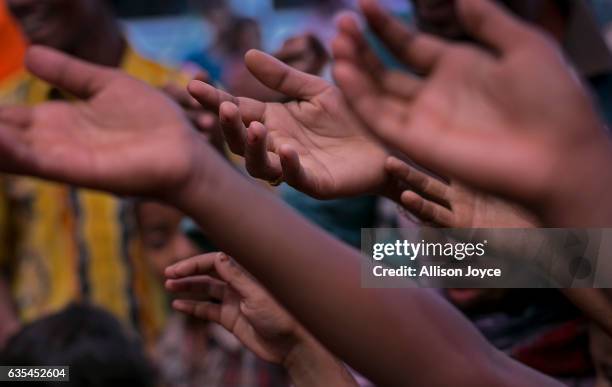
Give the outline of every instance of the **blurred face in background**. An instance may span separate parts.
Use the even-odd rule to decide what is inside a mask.
[[[465,37],[463,30],[458,20],[455,9],[455,0],[412,0],[419,27],[423,31],[447,38],[452,39],[456,39]],[[544,15],[553,16],[556,10],[557,16],[561,16],[557,6],[557,2],[553,0],[497,0],[498,2],[503,3],[523,19],[532,22],[543,23],[545,28],[550,22],[547,20],[543,20]],[[552,32],[556,33],[557,26],[551,26]]]
[[[137,219],[145,256],[148,260],[157,275],[163,280],[166,267],[178,261],[198,254],[200,252],[181,229],[181,224],[183,216],[179,211],[171,207],[154,202],[142,202],[137,205]]]
[[[9,9],[20,25],[27,39],[33,44],[49,46],[64,51],[71,51],[78,43],[85,31],[96,28],[97,23],[108,11],[106,0],[6,0]]]
[[[238,46],[240,51],[247,51],[252,48],[261,49],[261,34],[259,26],[255,23],[248,23],[243,26],[240,30],[238,34]]]

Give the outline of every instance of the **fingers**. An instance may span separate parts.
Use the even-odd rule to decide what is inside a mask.
[[[400,197],[400,202],[405,209],[424,223],[431,223],[441,227],[453,227],[454,223],[454,215],[448,206],[448,185],[422,172],[402,161],[394,157],[389,157],[386,162],[385,167],[388,172],[408,185],[409,189],[403,192]]]
[[[316,182],[311,180],[309,177],[300,161],[300,158],[297,152],[288,144],[283,144],[280,148],[278,152],[283,173],[282,177],[285,182],[299,190],[300,190],[309,194],[313,192],[317,192],[319,191],[316,187]]]
[[[175,300],[171,303],[173,308],[178,311],[201,319],[215,322],[221,324],[222,320],[222,305],[210,302],[205,302],[190,300]]]
[[[175,84],[168,84],[161,89],[163,91],[183,108],[190,121],[198,131],[209,137],[209,140],[214,141],[218,131],[217,111],[213,114],[211,111],[207,110],[188,92],[186,88]],[[199,77],[205,79],[207,78],[206,73],[196,75],[196,79]]]
[[[194,276],[177,279],[169,279],[164,283],[167,290],[173,293],[178,294],[180,299],[205,300],[222,300],[225,292],[226,286],[224,282],[215,279],[209,276],[197,275],[199,276]]]
[[[453,227],[454,214],[449,209],[439,204],[430,201],[424,198],[420,195],[412,191],[405,191],[401,196],[400,200],[403,207],[420,220],[425,223],[432,223],[437,226],[442,227]]]
[[[214,263],[217,253],[208,253],[183,260],[166,268],[165,273],[166,278],[171,279],[177,279],[197,275],[205,275],[210,273],[214,268]]]
[[[363,48],[358,48],[357,43],[345,34],[340,34],[334,41],[332,45],[335,58],[338,60],[345,60],[356,66],[361,68],[363,74],[369,76],[374,84],[384,92],[391,93],[400,98],[412,98],[416,95],[423,85],[423,81],[417,77],[406,72],[395,70],[388,70],[381,64],[376,56],[371,50],[367,44]],[[368,56],[372,56],[376,59],[367,59]]]
[[[245,151],[245,162],[246,168],[250,175],[254,177],[269,181],[274,181],[279,179],[283,174],[279,156],[277,154],[268,151],[268,135],[266,127],[259,122],[252,122],[247,131],[247,135]]]
[[[381,86],[386,92],[391,93],[400,98],[409,99],[415,97],[421,89],[423,85],[423,81],[416,77],[408,73],[391,69],[390,71],[385,72],[381,80]]]
[[[247,130],[244,124],[239,109],[232,102],[224,102],[220,109],[220,122],[228,145],[233,153],[244,156],[247,170],[251,176],[273,182],[281,177],[289,184],[303,185],[305,179],[298,155],[292,148],[286,145],[282,146],[278,155],[268,151],[268,137],[267,128],[259,122],[252,122]]]
[[[448,48],[448,44],[441,40],[433,36],[416,32],[412,30],[400,21],[381,9],[376,0],[361,0],[360,3],[362,11],[372,29],[381,40],[399,60],[418,72],[427,73],[433,68]]]
[[[481,40],[501,52],[511,49],[515,47],[519,47],[534,39],[534,35],[529,27],[499,5],[487,0],[460,0],[457,4],[460,18],[464,26],[472,36]]]
[[[350,104],[356,114],[372,129],[378,134],[382,132],[388,132],[395,133],[403,131],[403,125],[408,117],[410,106],[403,101],[381,92],[377,86],[365,72],[351,63],[344,61],[337,61],[334,67],[334,76],[339,87],[346,97],[347,102]]]
[[[541,164],[543,160],[537,156],[542,154],[537,149],[539,145],[530,137],[520,139],[506,133],[473,131],[452,131],[446,132],[442,136],[438,131],[424,130],[413,130],[408,140],[399,135],[387,135],[385,140],[393,144],[399,151],[410,155],[411,159],[420,165],[426,165],[429,169],[437,174],[461,181],[478,189],[510,197],[517,197],[527,201],[534,199],[525,196],[523,191],[516,188],[528,186],[532,187],[530,192],[535,192],[541,188],[542,181],[546,181],[546,175],[535,173],[528,176],[520,171],[531,170],[533,165]],[[490,147],[492,143],[504,144],[503,151],[496,147]]]
[[[199,69],[195,74],[193,78],[195,80],[203,82],[208,84],[212,84],[213,82],[211,79],[210,75],[207,71],[203,69]]]
[[[66,91],[77,97],[85,99],[94,95],[105,87],[112,80],[120,75],[120,73],[105,67],[95,65],[76,59],[52,49],[39,46],[34,46],[28,50],[25,61],[27,67],[33,74],[54,86]]]
[[[233,261],[230,257],[223,253],[219,253],[215,257],[214,265],[217,272],[222,280],[228,283],[237,294],[245,299],[254,297],[263,291],[260,285],[240,266]]]
[[[237,98],[212,86],[200,81],[194,80],[189,83],[188,88],[189,93],[204,107],[213,111],[218,111],[221,105],[225,102],[230,102],[239,107],[244,122],[249,123],[253,121],[262,121],[265,110],[265,104],[255,100],[247,98]]]
[[[199,132],[207,136],[208,140],[214,143],[214,141],[218,140],[221,133],[219,130],[219,123],[217,119],[218,116],[214,114],[209,112],[199,111],[187,111],[186,113],[188,118]]]
[[[382,63],[365,38],[361,29],[354,15],[350,13],[345,13],[339,17],[337,23],[340,33],[334,43],[334,53],[337,58],[347,59],[355,61],[361,61],[373,75],[386,70],[384,64]],[[352,44],[349,46],[343,45],[342,38],[350,40]]]
[[[202,109],[202,107],[195,98],[192,97],[186,89],[187,88],[174,84],[168,84],[162,88],[162,92],[163,91],[182,107],[185,109]]]
[[[230,102],[225,102],[221,105],[220,112],[220,120],[223,131],[230,150],[234,153],[245,157],[246,168],[250,175],[256,178],[272,181],[279,179],[283,174],[279,156],[273,153],[268,151],[268,136],[267,130],[263,124],[255,121],[251,123],[248,129],[244,125],[240,112],[237,106]]]
[[[408,186],[411,191],[414,191],[442,205],[448,205],[448,194],[449,186],[441,181],[420,171],[404,162],[394,157],[389,157],[386,162],[385,168],[391,175],[400,180]]]
[[[245,155],[245,144],[247,136],[247,131],[242,119],[242,117],[238,108],[233,102],[223,102],[219,109],[219,114],[221,126],[230,150],[235,154],[243,156]]]
[[[20,129],[24,129],[30,126],[32,119],[32,108],[25,106],[0,106],[0,123],[12,127]]]
[[[301,72],[291,67],[277,59],[269,55],[257,50],[251,50],[245,56],[245,62],[250,72],[260,81],[265,85],[270,88],[291,97],[299,99],[309,99],[321,93],[331,86],[323,79],[319,77]]]

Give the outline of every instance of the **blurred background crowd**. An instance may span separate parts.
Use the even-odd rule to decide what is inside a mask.
[[[4,357],[32,361],[71,362],[91,350],[110,359],[115,373],[153,370],[162,386],[275,386],[287,384],[282,368],[258,359],[222,328],[172,312],[169,297],[163,290],[163,268],[180,259],[213,249],[191,221],[173,209],[154,202],[128,201],[86,190],[24,178],[1,177],[0,202],[0,269],[0,346],[11,340]],[[247,71],[242,58],[249,49],[261,49],[305,72],[328,78],[329,45],[335,34],[334,18],[339,10],[355,6],[351,0],[0,0],[0,101],[31,104],[63,97],[60,92],[30,77],[23,68],[24,51],[30,42],[57,47],[94,63],[120,67],[133,76],[163,89],[184,105],[191,103],[178,90],[196,75],[223,87],[234,95],[247,96],[266,101],[282,101],[284,97],[258,83]],[[449,298],[462,309],[494,344],[530,366],[574,385],[592,385],[596,367],[589,342],[595,339],[580,313],[555,291],[507,290],[485,291],[447,290]],[[319,202],[285,185],[275,188],[287,203],[343,241],[359,247],[361,228],[383,225],[396,226],[395,209],[375,196]],[[588,0],[588,5],[607,44],[612,48],[612,0]],[[408,0],[388,0],[381,3],[408,21],[414,17]],[[600,94],[605,102],[612,92],[610,66]],[[201,127],[211,127],[208,116],[193,117]],[[64,340],[48,344],[48,335]],[[612,114],[609,98],[603,111]],[[220,134],[213,130],[209,134],[213,139]],[[598,42],[580,41],[587,46]],[[142,354],[149,362],[139,362]],[[230,160],[243,169],[238,160]],[[612,374],[612,367],[602,371]]]

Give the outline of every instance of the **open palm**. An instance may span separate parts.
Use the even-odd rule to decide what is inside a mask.
[[[381,10],[374,0],[362,0],[362,9],[372,29],[403,62],[424,77],[390,71],[377,62],[355,22],[346,18],[340,22],[342,32],[334,45],[337,62],[334,73],[340,86],[354,110],[373,132],[385,142],[397,148],[419,164],[442,175],[456,178],[478,188],[505,195],[535,207],[550,203],[553,197],[558,210],[565,194],[574,192],[572,187],[589,187],[589,191],[601,196],[603,187],[596,187],[596,179],[583,179],[594,176],[592,165],[605,165],[609,158],[609,143],[589,97],[554,43],[534,29],[511,16],[487,0],[462,0],[457,2],[458,12],[467,30],[482,43],[481,47],[467,43],[451,43],[435,37],[413,31]],[[560,175],[574,177],[574,181],[565,180],[560,184]]]
[[[194,149],[198,137],[184,117],[183,113],[171,100],[144,84],[117,71],[84,63],[49,49],[32,47],[28,56],[28,66],[35,75],[83,100],[49,102],[33,107],[2,107],[0,111],[0,156],[5,170],[49,178],[77,185],[106,189],[121,194],[161,194],[163,190],[175,188],[187,181],[190,175],[191,153],[185,149]]]
[[[190,90],[194,97],[207,107],[220,107],[221,122],[229,145],[234,153],[245,156],[247,168],[252,176],[272,181],[281,178],[295,188],[315,197],[326,198],[356,195],[380,190],[385,182],[384,163],[386,152],[366,131],[362,124],[352,112],[338,89],[321,78],[300,72],[261,52],[251,50],[245,58],[249,69],[263,84],[295,99],[287,103],[265,103],[245,98],[237,98],[200,82],[191,83]]]

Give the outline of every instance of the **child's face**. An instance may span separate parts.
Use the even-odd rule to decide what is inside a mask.
[[[198,254],[198,250],[185,234],[182,231],[180,226],[183,216],[180,212],[171,207],[153,202],[144,202],[138,204],[137,211],[139,230],[143,245],[145,255],[158,275],[163,279],[165,268],[178,261]]]

